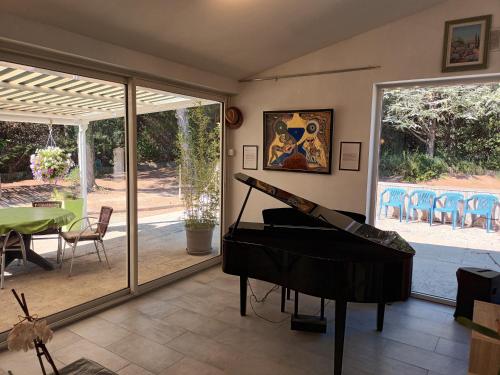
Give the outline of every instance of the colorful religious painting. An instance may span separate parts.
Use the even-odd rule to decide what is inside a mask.
[[[264,144],[263,169],[269,170],[331,174],[331,166],[333,123],[333,109],[321,109],[316,110],[268,111],[263,113],[264,131]]]

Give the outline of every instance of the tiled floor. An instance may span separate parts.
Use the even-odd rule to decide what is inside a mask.
[[[48,346],[59,367],[81,357],[93,359],[121,375],[160,375],[274,374],[332,374],[334,301],[327,304],[328,334],[316,334],[290,331],[289,316],[279,312],[279,291],[273,292],[264,303],[255,305],[258,314],[275,323],[258,318],[249,305],[247,317],[239,316],[239,278],[223,274],[218,266],[206,271],[94,316],[56,331],[54,340]],[[449,374],[458,375],[467,373],[469,332],[452,320],[453,308],[412,299],[404,303],[397,303],[387,307],[384,332],[375,332],[375,306],[367,304],[349,304],[344,359],[344,374],[412,374],[421,375]],[[34,353],[19,353],[1,352],[0,357],[0,368],[12,370],[14,375],[39,375],[40,371]],[[318,312],[318,299],[302,296],[301,312]],[[255,293],[261,298],[273,285],[251,280]],[[291,311],[293,303],[289,300],[287,310]]]

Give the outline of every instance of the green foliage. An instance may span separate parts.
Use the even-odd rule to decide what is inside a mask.
[[[429,178],[447,165],[449,173],[482,174],[500,170],[500,84],[483,84],[441,87],[430,87],[388,90],[383,97],[383,124],[381,137],[384,141],[381,147],[380,171],[383,176],[405,175],[409,179],[418,180]],[[403,151],[409,155],[421,153],[437,157],[441,160],[433,163],[427,160],[408,156],[406,160],[407,166],[413,168],[414,173],[402,173],[400,163],[403,158]],[[427,173],[427,177],[417,172],[421,166],[431,164],[434,171]]]
[[[79,167],[76,167],[72,168],[65,178],[65,180],[69,182],[73,185],[78,185],[80,181],[80,171]]]
[[[113,167],[113,150],[118,147],[124,147],[125,143],[125,132],[124,117],[119,117],[91,122],[87,131],[87,141],[92,151],[93,149],[96,164],[103,167]]]
[[[185,223],[187,227],[194,228],[213,227],[217,222],[217,215],[220,202],[219,158],[220,152],[220,128],[218,123],[212,123],[206,108],[200,104],[188,110],[188,123],[185,129],[180,129],[177,136],[178,160],[181,175],[182,197],[185,207]]]
[[[402,181],[414,183],[435,179],[440,177],[451,169],[444,160],[438,157],[433,158],[423,153],[410,153],[404,152],[400,154],[385,153],[381,155],[381,158],[379,166],[379,173],[381,178],[395,178]]]
[[[30,157],[36,150],[46,146],[48,135],[48,127],[41,124],[6,122],[0,122],[0,139],[3,147],[0,147],[0,173],[23,173],[27,175],[31,174],[30,167]],[[73,126],[64,126],[54,125],[53,130],[53,136],[58,146],[66,153],[71,153],[74,162],[77,156],[77,136],[78,128]]]
[[[405,154],[403,156],[403,162],[402,167],[404,172],[403,177],[406,181],[413,182],[421,182],[439,178],[442,175],[447,172],[449,167],[444,160],[438,157],[430,157],[425,154]]]
[[[165,112],[151,113],[137,116],[137,142],[138,162],[145,162],[152,161],[156,163],[164,163],[174,161],[177,154],[177,144],[176,144],[178,129],[179,129],[175,111],[163,111]]]

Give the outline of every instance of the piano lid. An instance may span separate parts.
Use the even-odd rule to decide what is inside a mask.
[[[335,228],[349,233],[354,235],[395,249],[413,254],[415,253],[414,249],[396,232],[392,231],[382,231],[370,225],[358,222],[347,216],[340,213],[278,188],[267,183],[242,173],[236,173],[234,176],[237,180],[249,186],[267,194],[299,211],[316,219],[322,220]]]

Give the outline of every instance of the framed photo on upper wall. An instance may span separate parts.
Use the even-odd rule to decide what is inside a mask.
[[[450,72],[477,69],[487,69],[489,40],[491,28],[491,15],[482,16],[448,21],[445,24],[445,30],[443,50],[442,72]]]
[[[263,169],[268,170],[328,174],[331,172],[333,122],[334,109],[319,109],[312,110],[264,111],[263,116]]]

